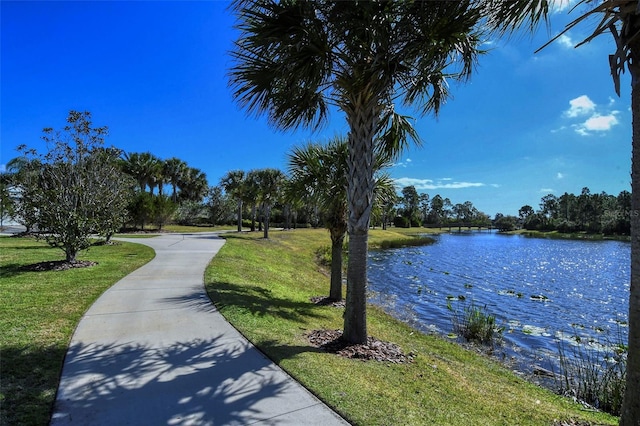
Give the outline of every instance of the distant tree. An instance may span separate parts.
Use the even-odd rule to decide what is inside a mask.
[[[165,224],[169,222],[173,216],[177,208],[177,204],[172,201],[170,197],[162,194],[157,194],[159,195],[153,196],[152,203],[153,221],[156,226],[161,230]]]
[[[185,162],[175,157],[173,157],[164,161],[163,166],[163,173],[167,181],[172,187],[172,193],[171,198],[173,202],[178,203],[178,188],[181,183],[188,167]]]
[[[44,233],[40,234],[51,246],[60,248],[64,251],[67,262],[74,262],[79,251],[89,247],[91,234],[113,228],[108,219],[120,214],[119,206],[124,205],[130,195],[130,188],[123,176],[112,150],[106,150],[102,148],[107,131],[106,127],[92,127],[90,112],[71,111],[67,119],[67,125],[60,131],[55,131],[51,128],[45,128],[43,138],[50,150],[45,154],[40,154],[22,145],[18,150],[27,158],[25,178],[19,180],[20,190],[23,194],[21,203],[27,203],[26,209],[34,213],[34,222]]]
[[[424,193],[420,194],[419,193],[418,203],[420,218],[420,222],[422,223],[426,223],[428,217],[430,204],[429,203],[430,198],[428,194]]]
[[[6,172],[0,172],[0,229],[4,227],[4,223],[15,215],[14,202],[12,194],[13,182],[13,177],[10,173],[5,171]]]
[[[243,196],[245,185],[245,172],[241,170],[233,170],[235,171],[230,171],[221,179],[220,184],[224,189],[226,193],[236,200],[237,206],[237,210],[236,214],[237,220],[237,231],[241,233],[242,229]]]
[[[517,229],[517,225],[518,219],[514,216],[508,215],[506,216],[502,215],[498,218],[496,214],[497,219],[494,223],[494,225],[500,232],[511,231]]]
[[[535,213],[535,212],[532,206],[528,205],[525,205],[520,208],[518,212],[520,220],[521,220],[523,224],[531,215]]]
[[[401,192],[402,194],[401,201],[403,206],[402,213],[403,217],[407,218],[409,222],[410,226],[417,226],[421,225],[418,223],[419,219],[419,195],[417,191],[414,186],[408,186],[403,188]]]
[[[228,221],[228,217],[233,216],[233,209],[234,211],[233,202],[229,195],[225,194],[222,187],[220,185],[209,187],[205,203],[208,214],[209,221],[212,226]]]
[[[196,168],[190,167],[186,167],[179,180],[179,188],[178,199],[181,201],[187,200],[192,201],[202,202],[202,201],[206,194],[208,189],[208,182],[205,173]]]
[[[206,219],[208,215],[207,208],[203,203],[195,201],[183,201],[177,205],[177,208],[174,217],[176,222],[182,225],[192,225],[197,224]]]
[[[444,201],[442,197],[438,194],[432,198],[430,202],[430,208],[428,218],[428,223],[435,224],[442,224],[445,217],[444,205]]]
[[[272,206],[278,201],[282,194],[285,176],[280,170],[269,168],[265,169],[257,170],[255,174],[257,185],[259,189],[258,197],[260,204],[261,202],[264,218],[264,238],[268,239],[269,226]]]
[[[145,191],[148,186],[149,191],[152,195],[157,182],[157,178],[162,166],[162,161],[157,157],[149,152],[142,153],[125,153],[123,157],[122,168],[123,170],[134,178],[138,184],[140,191]]]
[[[137,191],[130,202],[128,206],[129,217],[130,217],[136,229],[139,225],[141,230],[144,230],[146,224],[153,220],[153,196],[149,193],[145,191]]]

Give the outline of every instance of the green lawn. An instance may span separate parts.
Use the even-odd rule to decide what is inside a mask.
[[[342,309],[315,305],[310,302],[310,297],[328,294],[329,280],[327,272],[318,266],[315,260],[318,249],[331,244],[327,230],[271,231],[269,240],[263,240],[260,233],[226,234],[227,243],[213,260],[206,273],[207,288],[212,299],[226,318],[271,358],[352,423],[359,425],[550,425],[560,421],[574,420],[596,424],[617,424],[617,419],[607,415],[585,411],[580,406],[525,381],[497,363],[437,336],[424,335],[385,314],[379,309],[370,306],[368,319],[369,335],[401,345],[405,353],[417,354],[412,364],[395,364],[345,359],[319,350],[309,345],[306,334],[315,329],[342,329]],[[404,239],[408,233],[420,230],[415,228],[404,232],[373,230],[369,242],[376,246],[382,246],[385,240]]]
[[[25,266],[46,261],[64,260],[63,252],[29,238],[0,237],[0,425],[48,425],[63,361],[71,336],[80,318],[97,297],[121,278],[154,258],[153,250],[145,246],[125,243],[114,245],[93,247],[79,256],[77,260],[90,260],[99,263],[93,267],[63,271],[33,272],[24,270]]]

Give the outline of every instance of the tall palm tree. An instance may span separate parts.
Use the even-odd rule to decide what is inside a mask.
[[[348,222],[349,242],[348,284],[343,338],[352,343],[367,342],[366,305],[368,231],[373,201],[374,180],[373,165],[377,138],[382,134],[389,135],[384,140],[392,144],[407,144],[409,121],[395,112],[394,106],[399,100],[406,105],[419,104],[421,113],[438,112],[442,103],[448,98],[447,79],[465,79],[469,77],[479,52],[480,36],[475,29],[482,17],[482,3],[475,1],[382,1],[338,2],[327,0],[307,1],[239,0],[234,3],[240,35],[232,52],[234,63],[230,71],[230,83],[239,104],[254,113],[265,113],[272,124],[285,130],[303,126],[316,128],[326,121],[330,105],[336,106],[345,116],[348,126],[349,169],[348,190],[349,216]]]
[[[244,170],[235,170],[234,171],[230,171],[221,179],[220,184],[229,195],[237,200],[237,231],[242,232],[242,221],[243,199],[243,191],[245,176]]]
[[[577,5],[593,5],[589,10],[567,25],[565,32],[596,15],[599,20],[590,36],[577,46],[584,44],[605,33],[610,33],[614,38],[616,50],[608,57],[615,91],[620,97],[620,75],[628,70],[631,78],[632,141],[631,200],[630,222],[631,226],[631,282],[629,300],[629,329],[625,395],[621,413],[620,425],[640,425],[640,351],[640,147],[640,2],[636,0],[631,1],[613,0],[589,1],[582,0]]]
[[[206,174],[199,169],[190,167],[187,167],[181,177],[179,183],[179,198],[183,200],[194,201],[202,201],[207,192],[209,186],[207,181]]]
[[[157,157],[149,152],[139,153],[133,153],[125,153],[122,167],[124,172],[130,175],[137,181],[140,191],[144,192],[148,186],[151,194],[153,192],[153,188],[156,186],[158,170],[162,161]]]
[[[174,203],[178,202],[177,201],[177,192],[178,186],[188,166],[184,161],[174,157],[164,160],[163,171],[168,183],[172,186],[172,193],[171,198]]]

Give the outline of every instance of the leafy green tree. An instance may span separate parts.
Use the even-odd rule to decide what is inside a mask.
[[[401,201],[403,205],[402,213],[404,217],[408,219],[410,226],[419,226],[418,220],[419,212],[419,202],[420,198],[418,193],[414,186],[408,186],[403,188],[401,192],[402,194]]]
[[[496,219],[494,225],[500,232],[511,231],[517,229],[517,225],[518,219],[514,216],[509,215],[505,216],[503,215]]]
[[[234,63],[230,73],[234,96],[242,106],[255,113],[266,113],[272,124],[285,130],[302,126],[317,127],[326,120],[331,103],[344,113],[348,125],[349,167],[348,193],[349,213],[349,254],[347,298],[343,338],[352,343],[365,343],[367,339],[366,314],[367,250],[368,232],[373,204],[374,179],[373,166],[377,142],[385,144],[390,148],[405,145],[410,137],[417,137],[408,120],[395,111],[395,102],[400,99],[407,105],[420,104],[420,113],[437,112],[448,95],[446,79],[463,79],[469,76],[478,53],[481,40],[475,28],[481,22],[483,5],[472,2],[394,2],[378,1],[364,2],[239,0],[233,4],[238,20],[239,37],[232,52]]]
[[[206,199],[206,205],[209,221],[213,227],[219,224],[228,222],[228,218],[233,216],[233,203],[229,196],[225,194],[222,187],[218,185],[209,187]]]
[[[107,134],[107,127],[92,127],[91,114],[87,112],[70,111],[66,125],[61,131],[55,131],[51,128],[45,128],[43,138],[50,150],[45,154],[40,154],[22,145],[19,150],[27,160],[25,168],[24,179],[20,179],[21,203],[27,203],[25,209],[33,212],[34,222],[43,233],[39,235],[52,246],[63,249],[67,262],[75,262],[77,253],[90,246],[90,237],[92,233],[109,231],[114,228],[111,219],[121,214],[120,207],[126,204],[130,193],[130,188],[120,169],[113,150],[103,150],[104,138]]]
[[[531,215],[535,213],[535,212],[532,206],[528,205],[525,205],[520,208],[518,212],[520,220],[524,223]]]
[[[184,225],[193,225],[199,223],[208,217],[207,207],[203,203],[195,201],[183,201],[177,205],[177,208],[174,216],[177,223]],[[172,201],[173,197],[171,197]]]
[[[128,208],[129,216],[133,222],[135,228],[139,225],[141,230],[144,230],[146,224],[153,220],[153,196],[149,193],[145,191],[137,191],[129,204]]]
[[[170,221],[174,214],[177,208],[177,204],[172,201],[170,197],[162,194],[158,194],[152,198],[152,207],[153,221],[156,226],[161,230],[166,223]]]

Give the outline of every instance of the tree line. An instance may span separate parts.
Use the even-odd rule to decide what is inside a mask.
[[[395,204],[390,205],[390,211],[395,217],[393,221],[395,225],[400,227],[435,226],[443,226],[455,224],[463,224],[471,226],[493,227],[503,231],[509,231],[521,228],[529,230],[554,231],[565,233],[585,232],[594,234],[615,235],[630,235],[631,195],[629,191],[623,190],[616,196],[605,193],[591,193],[590,188],[584,187],[579,195],[565,192],[561,197],[549,194],[542,197],[537,210],[529,205],[523,205],[519,210],[517,216],[497,213],[493,219],[488,215],[480,211],[469,201],[453,204],[449,198],[443,198],[438,194],[432,198],[426,193],[419,194],[413,185],[402,188]]]

